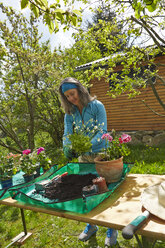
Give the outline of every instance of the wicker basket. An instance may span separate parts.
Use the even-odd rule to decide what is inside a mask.
[[[104,177],[107,183],[111,183],[119,181],[121,178],[123,170],[123,157],[120,158],[116,160],[106,161],[101,161],[101,157],[96,157],[94,160],[96,166],[96,170],[98,174],[100,177]]]

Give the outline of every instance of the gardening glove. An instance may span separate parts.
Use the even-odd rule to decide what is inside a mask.
[[[75,158],[78,156],[75,154],[76,153],[71,150],[73,149],[69,149],[71,148],[65,146],[64,149],[63,147],[65,157],[67,157],[69,159]]]

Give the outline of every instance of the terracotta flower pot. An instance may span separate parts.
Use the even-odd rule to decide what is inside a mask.
[[[119,181],[121,178],[123,170],[123,157],[120,158],[115,160],[107,161],[101,161],[101,157],[96,157],[94,160],[96,166],[96,170],[98,174],[100,177],[104,177],[107,183],[111,183]]]

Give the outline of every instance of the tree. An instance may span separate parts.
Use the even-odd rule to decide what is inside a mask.
[[[36,18],[43,17],[43,22],[47,24],[49,28],[50,32],[56,31],[56,33],[59,29],[58,23],[63,24],[65,25],[64,29],[69,29],[70,25],[77,26],[82,21],[81,16],[82,11],[81,7],[80,10],[74,9],[74,5],[73,5],[76,1],[72,0],[72,4],[68,1],[59,2],[59,0],[54,0],[54,4],[49,4],[49,0],[21,0],[21,8],[23,9],[27,7],[29,7],[34,14],[35,14]],[[124,3],[127,3],[132,5],[135,11],[135,15],[138,19],[139,18],[141,13],[145,12],[146,9],[151,12],[155,11],[161,7],[161,9],[165,10],[164,1],[160,0],[148,0],[128,1],[130,2],[126,1],[115,0],[114,2],[122,7]],[[81,0],[82,3],[91,5],[92,3],[90,1],[85,0]],[[62,2],[65,6],[62,10]],[[97,2],[95,1],[93,3],[94,4]]]
[[[139,87],[145,87],[147,80],[152,88],[154,93],[162,108],[165,109],[165,105],[161,99],[151,79],[153,79],[154,74],[161,84],[165,85],[164,79],[159,75],[157,70],[158,66],[154,61],[155,56],[160,53],[164,54],[165,50],[164,46],[165,40],[163,33],[165,26],[164,20],[165,16],[165,8],[163,0],[142,0],[132,1],[122,0],[124,1],[115,0],[113,6],[115,10],[117,18],[125,26],[125,37],[131,36],[132,43],[130,47],[125,48],[121,54],[109,59],[108,63],[104,61],[102,63],[102,68],[98,70],[93,70],[94,66],[90,69],[90,77],[87,78],[88,71],[85,75],[87,80],[95,76],[107,78],[107,83],[109,80],[109,75],[111,75],[110,79],[115,82],[115,87],[111,88],[110,95],[118,95],[124,92],[129,92],[129,97],[139,93]],[[104,38],[106,34],[103,31],[100,38],[102,45],[107,46],[112,49],[114,53],[118,50],[116,46],[119,42],[119,37],[111,42]],[[116,65],[120,61],[123,67],[121,76],[123,80],[119,80],[113,72]],[[85,56],[88,55],[91,59],[96,53],[96,58],[97,60],[100,56],[96,50],[91,54],[88,53],[93,51],[87,48],[87,52],[84,51]],[[132,79],[127,75],[132,68],[134,71],[134,76]],[[139,79],[138,75],[142,69],[146,77]],[[85,37],[85,43],[92,47],[93,43],[93,38],[91,44],[89,44],[89,39]],[[144,68],[144,63],[148,63],[148,68]],[[107,26],[108,31],[113,27]],[[153,71],[149,69],[154,67],[156,69]],[[80,65],[82,60],[77,58],[77,62],[79,59]],[[36,4],[39,1],[34,0]],[[120,38],[124,38],[124,34]],[[141,45],[139,47],[138,40]],[[152,44],[148,42],[152,40]],[[105,63],[107,66],[105,69]]]
[[[77,27],[79,22],[81,22],[81,12],[78,10],[69,8],[69,6],[66,7],[62,9],[60,1],[56,0],[53,4],[49,4],[47,0],[21,0],[21,8],[23,9],[27,7],[29,7],[34,14],[37,19],[41,16],[42,16],[44,24],[48,25],[50,33],[59,31],[59,24],[63,25],[64,26],[64,30],[69,29],[70,25]],[[68,1],[63,1],[63,2],[65,6],[67,5]]]
[[[76,66],[97,60],[110,55],[120,51],[124,48],[123,47],[128,45],[129,38],[130,37],[126,35],[121,22],[117,20],[115,12],[113,10],[109,10],[109,5],[105,5],[101,2],[102,3],[99,7],[94,10],[92,18],[92,22],[86,22],[86,25],[81,28],[78,32],[74,34],[75,44],[70,48],[65,50],[65,56],[66,66],[68,69],[70,75],[75,76],[74,70]],[[83,83],[86,82],[86,86],[89,86],[87,82],[89,82],[88,71],[84,71],[83,73],[76,73],[76,77]]]
[[[52,53],[50,48],[49,41],[41,44],[39,41],[41,37],[38,33],[36,22],[34,17],[32,15],[29,22],[22,14],[17,13],[11,8],[7,8],[0,4],[0,8],[7,17],[7,21],[0,22],[1,34],[0,32],[1,42],[1,54],[0,61],[2,68],[0,95],[0,128],[1,132],[0,141],[0,145],[12,151],[19,152],[26,148],[33,150],[35,146],[50,143],[55,147],[59,147],[61,143],[63,131],[63,125],[58,124],[63,122],[63,112],[60,106],[60,102],[58,96],[58,85],[61,80],[62,72],[61,68],[62,62],[60,55],[55,51]],[[42,140],[43,144],[38,144]]]
[[[114,37],[118,37],[117,44],[114,45],[118,47],[116,51],[118,52],[123,50],[124,46],[127,46],[127,44],[129,40],[129,36],[126,37],[124,34],[124,39],[118,36],[123,37],[123,31],[124,33],[123,24],[121,21],[117,21],[116,14],[111,5],[110,3],[104,3],[103,1],[99,1],[99,6],[93,10],[92,21],[87,20],[86,23],[86,28],[87,30],[91,29],[94,37],[95,37],[97,43],[103,57],[107,55],[109,55],[114,52],[114,49],[111,42],[116,43]],[[106,46],[107,43],[111,45]],[[105,43],[104,41],[106,38],[106,44]]]
[[[110,42],[106,38],[107,29],[109,31],[114,29],[114,25],[105,26],[103,30],[99,33],[103,46],[113,49],[113,54],[110,52],[107,53],[107,58],[101,62],[96,64],[94,62],[91,67],[85,72],[90,76],[85,80],[88,81],[95,77],[104,77],[109,85],[109,80],[113,82],[113,83],[108,94],[113,97],[122,93],[127,93],[129,97],[135,96],[136,94],[140,94],[140,89],[148,85],[152,88],[153,92],[161,107],[165,110],[165,104],[160,97],[156,87],[157,84],[152,80],[155,76],[157,82],[163,86],[165,86],[165,82],[164,78],[160,76],[158,69],[160,65],[155,63],[155,57],[159,54],[165,55],[165,36],[163,33],[165,26],[164,20],[165,16],[164,10],[161,9],[162,3],[161,1],[158,2],[157,7],[152,14],[143,9],[143,12],[139,12],[140,18],[136,18],[136,9],[133,2],[122,1],[123,4],[121,8],[121,2],[115,1],[116,5],[115,6],[117,19],[120,20],[125,28],[123,36],[116,37]],[[121,53],[118,53],[118,49],[119,39],[124,39],[124,33],[126,37],[130,36],[130,44],[124,47]],[[113,70],[120,63],[122,67],[120,75]],[[144,103],[149,109],[159,116],[161,114],[153,109],[144,102]],[[85,43],[88,44],[94,39],[94,35],[89,38],[89,34]],[[96,49],[92,42],[92,46],[94,47],[93,51]],[[165,64],[161,64],[162,68]],[[130,11],[131,7],[133,11]],[[142,72],[144,76],[141,76]]]
[[[114,85],[110,89],[109,95],[113,96],[118,95],[124,92],[128,93],[129,96],[133,96],[140,93],[139,87],[146,87],[147,84],[150,85],[156,98],[160,104],[160,105],[165,111],[165,105],[163,101],[159,96],[159,94],[155,86],[155,82],[151,79],[156,76],[156,81],[158,80],[161,85],[165,86],[165,82],[164,78],[160,77],[158,70],[159,64],[156,64],[154,59],[160,52],[163,56],[165,53],[165,38],[162,31],[165,27],[164,19],[165,15],[164,11],[161,7],[163,2],[159,1],[153,14],[149,13],[143,7],[143,12],[139,12],[139,20],[136,16],[136,7],[133,2],[123,1],[123,7],[121,10],[121,4],[115,1],[118,8],[118,16],[122,16],[122,11],[132,8],[132,14],[126,17],[123,21],[127,22],[127,28],[126,33],[128,33],[136,43],[131,47],[127,47],[124,49],[122,54],[118,54],[115,58],[110,58],[108,63],[109,70],[104,71],[103,75],[109,80],[109,76],[111,75],[110,79],[115,83],[115,88]],[[122,66],[122,71],[119,79],[116,73],[112,73],[114,67],[120,62]],[[154,113],[159,115],[159,113],[154,111],[155,110],[151,108],[144,102],[145,105],[151,109]],[[133,76],[131,79],[129,76],[130,70],[133,70]],[[137,43],[140,38],[143,40],[140,43],[140,47]],[[143,77],[140,76],[141,72],[143,72]],[[147,43],[150,41],[149,46]],[[93,76],[96,76],[95,72]],[[164,64],[160,66],[165,66]],[[148,65],[147,67],[144,65]]]

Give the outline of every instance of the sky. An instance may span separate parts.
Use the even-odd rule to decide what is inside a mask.
[[[62,28],[60,28],[59,32],[55,34],[55,33],[50,34],[47,26],[41,22],[39,25],[39,33],[43,33],[43,37],[41,41],[45,41],[49,39],[50,39],[50,42],[52,50],[60,45],[62,49],[71,47],[74,43],[74,39],[72,37],[73,29],[68,30],[70,31],[63,32]],[[20,4],[20,0],[0,0],[5,6],[10,6],[17,10],[20,10],[21,12]],[[91,14],[90,9],[86,8],[83,15],[83,20],[87,20],[87,16],[89,20],[91,16]],[[27,18],[29,15],[29,9],[27,8],[21,11]],[[77,2],[76,6],[75,4],[76,9],[79,9],[80,5],[80,3]],[[2,13],[0,13],[0,18],[2,21]],[[49,0],[50,3],[54,2],[53,0]],[[81,7],[85,7],[82,4],[81,5]]]
[[[60,28],[59,32],[50,34],[47,26],[41,22],[40,21],[39,29],[39,33],[43,33],[43,36],[41,40],[43,42],[49,39],[50,39],[51,50],[52,50],[53,52],[54,48],[58,48],[59,46],[60,45],[62,49],[66,48],[70,48],[74,43],[74,39],[72,37],[73,29],[68,30],[70,31],[63,32],[62,28]],[[81,5],[82,8],[85,8],[85,11],[83,13],[83,21],[88,20],[86,19],[91,20],[91,11],[84,5],[78,1],[74,4],[74,8],[79,9]],[[4,3],[4,5],[8,6],[12,6],[14,9],[19,10],[21,11],[20,4],[20,0],[0,0],[0,2]],[[143,41],[145,36],[144,35],[136,41],[136,45],[141,46],[139,47],[144,46]],[[26,9],[22,10],[22,12],[27,18],[29,15],[30,11],[28,8],[24,8]],[[145,45],[150,45],[154,42],[150,39]],[[48,0],[50,4],[51,3],[54,3],[54,0]],[[2,14],[0,11],[0,19],[2,19]],[[133,13],[131,12],[129,13],[127,13],[127,15],[131,15]],[[61,1],[62,4],[63,2],[63,0],[59,0]],[[95,7],[96,5],[96,4],[97,0],[95,3]],[[94,7],[93,4],[92,7]]]

